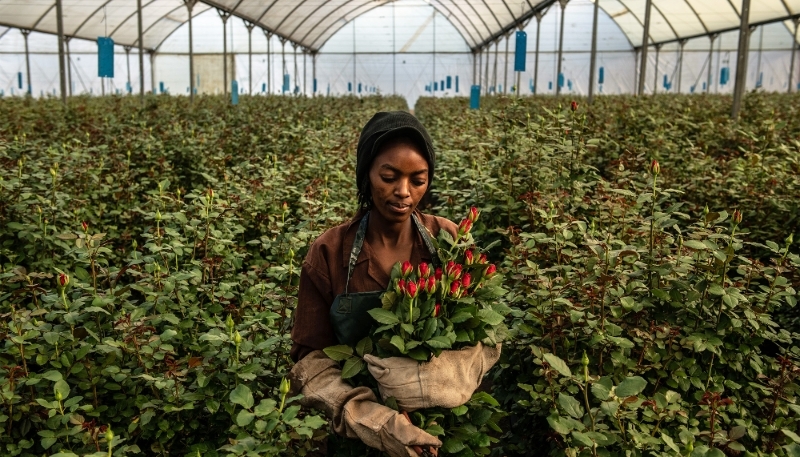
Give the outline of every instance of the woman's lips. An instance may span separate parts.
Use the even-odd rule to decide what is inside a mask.
[[[388,205],[390,209],[394,212],[399,213],[405,213],[410,209],[410,205],[407,205],[390,203]]]

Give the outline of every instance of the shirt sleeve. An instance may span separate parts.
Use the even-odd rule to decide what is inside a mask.
[[[293,343],[290,353],[291,358],[296,362],[312,351],[320,349],[337,344],[337,342],[330,319],[329,310],[334,298],[330,279],[326,274],[308,263],[304,262],[300,275],[297,306],[295,310],[294,321],[291,336]]]

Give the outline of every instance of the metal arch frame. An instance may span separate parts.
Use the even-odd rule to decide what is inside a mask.
[[[666,40],[655,43],[651,43],[653,45],[659,44],[660,45],[673,43],[682,40],[688,40],[716,35],[739,30],[740,26],[737,26],[711,31],[704,33],[687,36],[684,36],[678,39]],[[780,17],[758,22],[750,22],[749,27],[757,27],[783,21],[789,20],[800,19],[800,13],[796,13],[794,14]]]
[[[675,37],[680,38],[678,34],[667,17],[655,3],[653,3],[652,6],[661,16],[667,24]],[[652,41],[652,35],[650,38],[651,38]]]
[[[307,22],[309,18],[323,7],[332,1],[333,0],[326,0],[322,3],[310,14],[305,17],[289,34],[289,36],[293,36],[301,26]],[[298,8],[300,5],[299,3]],[[281,25],[283,22],[282,20]]]
[[[499,20],[494,12],[494,10],[487,4],[486,0],[481,0],[484,5],[490,12],[493,17],[499,26],[502,28],[503,25]],[[512,19],[514,17],[513,13],[512,15]],[[472,5],[471,1],[469,5]],[[474,10],[474,5],[473,8]]]
[[[242,15],[235,12],[244,0],[240,0],[234,7],[232,10],[220,4],[214,0],[199,0],[199,2],[221,10],[229,12],[233,16],[240,18],[240,19],[250,21],[260,28],[266,30],[275,35],[290,41],[293,43],[295,42],[283,34],[278,32],[272,28],[265,25],[261,21],[267,13],[279,0],[275,0],[267,8],[256,20]]]
[[[162,16],[151,24],[147,28],[142,31],[142,37],[157,24],[163,20],[168,16],[176,11],[187,7],[183,4],[171,10],[166,14]],[[157,53],[161,45],[179,29],[188,22],[188,17],[187,20],[182,22],[166,35],[164,37],[153,49],[153,53]],[[192,17],[196,17],[198,14],[201,14],[207,10],[205,10],[200,13],[194,13],[194,8],[192,8],[191,13]],[[209,4],[209,9],[213,8]]]
[[[477,11],[473,5],[472,2],[468,1],[467,3],[472,9],[476,16],[478,16],[486,29],[486,30],[490,37],[492,36],[491,29],[483,18]],[[490,43],[494,41],[494,39],[490,39],[490,40],[483,42],[486,43]],[[501,25],[498,20],[498,25],[503,26]],[[471,19],[470,22],[472,22]]]
[[[683,0],[686,4],[694,14],[697,19],[700,23],[704,30],[706,35],[711,35],[712,33],[697,12],[695,8],[694,8],[689,0]]]
[[[340,18],[334,21],[321,32],[313,42],[312,41],[309,47],[311,49],[320,49],[333,33],[328,36],[320,45],[321,46],[315,48],[315,44],[337,23],[342,19],[345,20],[344,24],[338,29],[341,29],[359,16],[377,7],[387,4],[391,0],[379,0],[378,2],[366,3],[362,3],[344,13]],[[368,7],[365,11],[349,20],[345,19],[348,15],[361,8],[368,6]],[[351,3],[356,0],[348,0],[333,11],[338,11],[343,7]],[[314,28],[311,28],[301,41],[305,40]],[[316,26],[318,26],[323,21],[319,21]]]
[[[468,34],[471,42],[476,42],[469,28],[467,28],[458,16],[453,14],[451,10],[440,0],[431,0],[437,2],[447,13],[446,15],[440,11],[455,28],[469,46],[469,43],[467,39],[464,35],[464,31]],[[463,29],[463,32],[451,19],[451,17],[454,18]],[[438,8],[432,4],[431,4],[434,8]]]
[[[280,0],[273,0],[273,1],[261,14],[257,19],[258,20],[254,21],[260,23],[261,21],[271,9],[274,5],[278,3]]]
[[[511,31],[518,27],[518,25],[530,20],[539,12],[548,10],[558,0],[545,0],[540,3],[518,18],[517,21],[502,27],[497,33],[490,35],[490,37],[477,45],[474,49],[480,49],[487,44],[501,38]],[[526,3],[530,5],[530,1]]]
[[[74,30],[72,34],[73,36],[77,34],[80,30],[90,19],[94,18],[96,14],[104,8],[110,3],[115,0],[107,0],[93,12],[89,15],[88,15],[84,21],[80,23],[78,27]]]
[[[451,2],[452,6],[453,6],[467,19],[471,26],[473,31],[474,31],[480,40],[484,40],[482,35],[472,20],[471,16],[466,13],[456,2]],[[458,19],[460,23],[468,33],[473,40],[473,45],[470,49],[477,49],[479,46],[479,41],[475,40],[471,33],[467,30],[470,30]],[[444,7],[444,2],[441,0],[437,0],[438,3]],[[452,13],[447,7],[448,12]]]
[[[138,9],[134,7],[134,11],[128,16],[116,27],[112,31],[108,36],[111,37],[127,22],[133,18],[137,16]],[[146,4],[142,6],[142,10],[148,6],[149,6],[158,0],[151,0]],[[134,40],[133,45],[138,47],[138,34],[136,40]],[[142,33],[144,36],[144,29]],[[144,49],[150,49],[149,47]]]
[[[13,27],[6,27],[6,30],[2,33],[0,33],[0,39],[2,39],[10,30],[15,29],[17,28]]]
[[[798,38],[796,35],[795,31],[792,31],[789,26],[784,23],[785,28],[786,27],[787,31],[792,37],[795,46],[799,43]],[[786,0],[781,0],[781,2],[783,6],[787,13],[787,14],[791,15],[793,14],[791,10],[786,2]]]

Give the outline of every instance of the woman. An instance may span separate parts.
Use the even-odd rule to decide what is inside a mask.
[[[338,364],[327,357],[321,349],[346,342],[357,341],[370,326],[349,313],[351,308],[380,306],[379,294],[387,288],[392,267],[398,262],[409,260],[415,265],[439,261],[428,240],[443,229],[455,237],[458,227],[447,219],[422,214],[415,209],[433,180],[435,156],[428,132],[412,114],[399,112],[378,112],[362,129],[357,150],[356,178],[361,209],[351,221],[327,231],[313,243],[302,267],[297,309],[294,316],[292,358],[297,362],[290,375],[294,389],[304,395],[303,404],[325,411],[337,434],[357,439],[392,456],[414,457],[424,449],[441,446],[439,440],[411,424],[402,414],[379,403],[373,392],[367,387],[353,387],[342,380]],[[428,364],[414,364],[413,373],[409,374],[407,360],[399,358],[382,359],[380,367],[369,366],[382,372],[381,383],[417,386],[401,390],[416,399],[425,398],[424,407],[437,405],[428,393],[440,387],[456,392],[462,403],[471,396],[484,372],[499,358],[499,349],[488,350],[478,345],[465,360],[463,351],[447,351]],[[462,369],[457,370],[437,368],[454,365]],[[466,372],[469,379],[452,379],[453,375],[460,377]],[[395,366],[392,359],[400,359]]]

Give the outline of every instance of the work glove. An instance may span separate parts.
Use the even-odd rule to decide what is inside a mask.
[[[365,355],[364,359],[370,372],[379,384],[379,390],[383,399],[395,397],[400,410],[409,411],[433,407],[453,408],[464,404],[469,400],[480,384],[484,375],[499,360],[501,349],[500,343],[493,347],[485,346],[479,342],[476,346],[468,347],[458,350],[444,350],[438,357],[434,357],[428,362],[422,362],[406,357],[379,358],[372,355]]]
[[[311,352],[296,364],[289,373],[292,389],[304,395],[300,401],[302,405],[324,411],[337,434],[351,438],[357,438],[369,446],[387,453],[392,457],[418,457],[418,452],[413,448],[424,449],[441,446],[441,441],[413,425],[400,413],[378,403],[374,393],[367,387],[352,387],[341,379],[341,371],[336,362],[327,357],[321,350]]]

